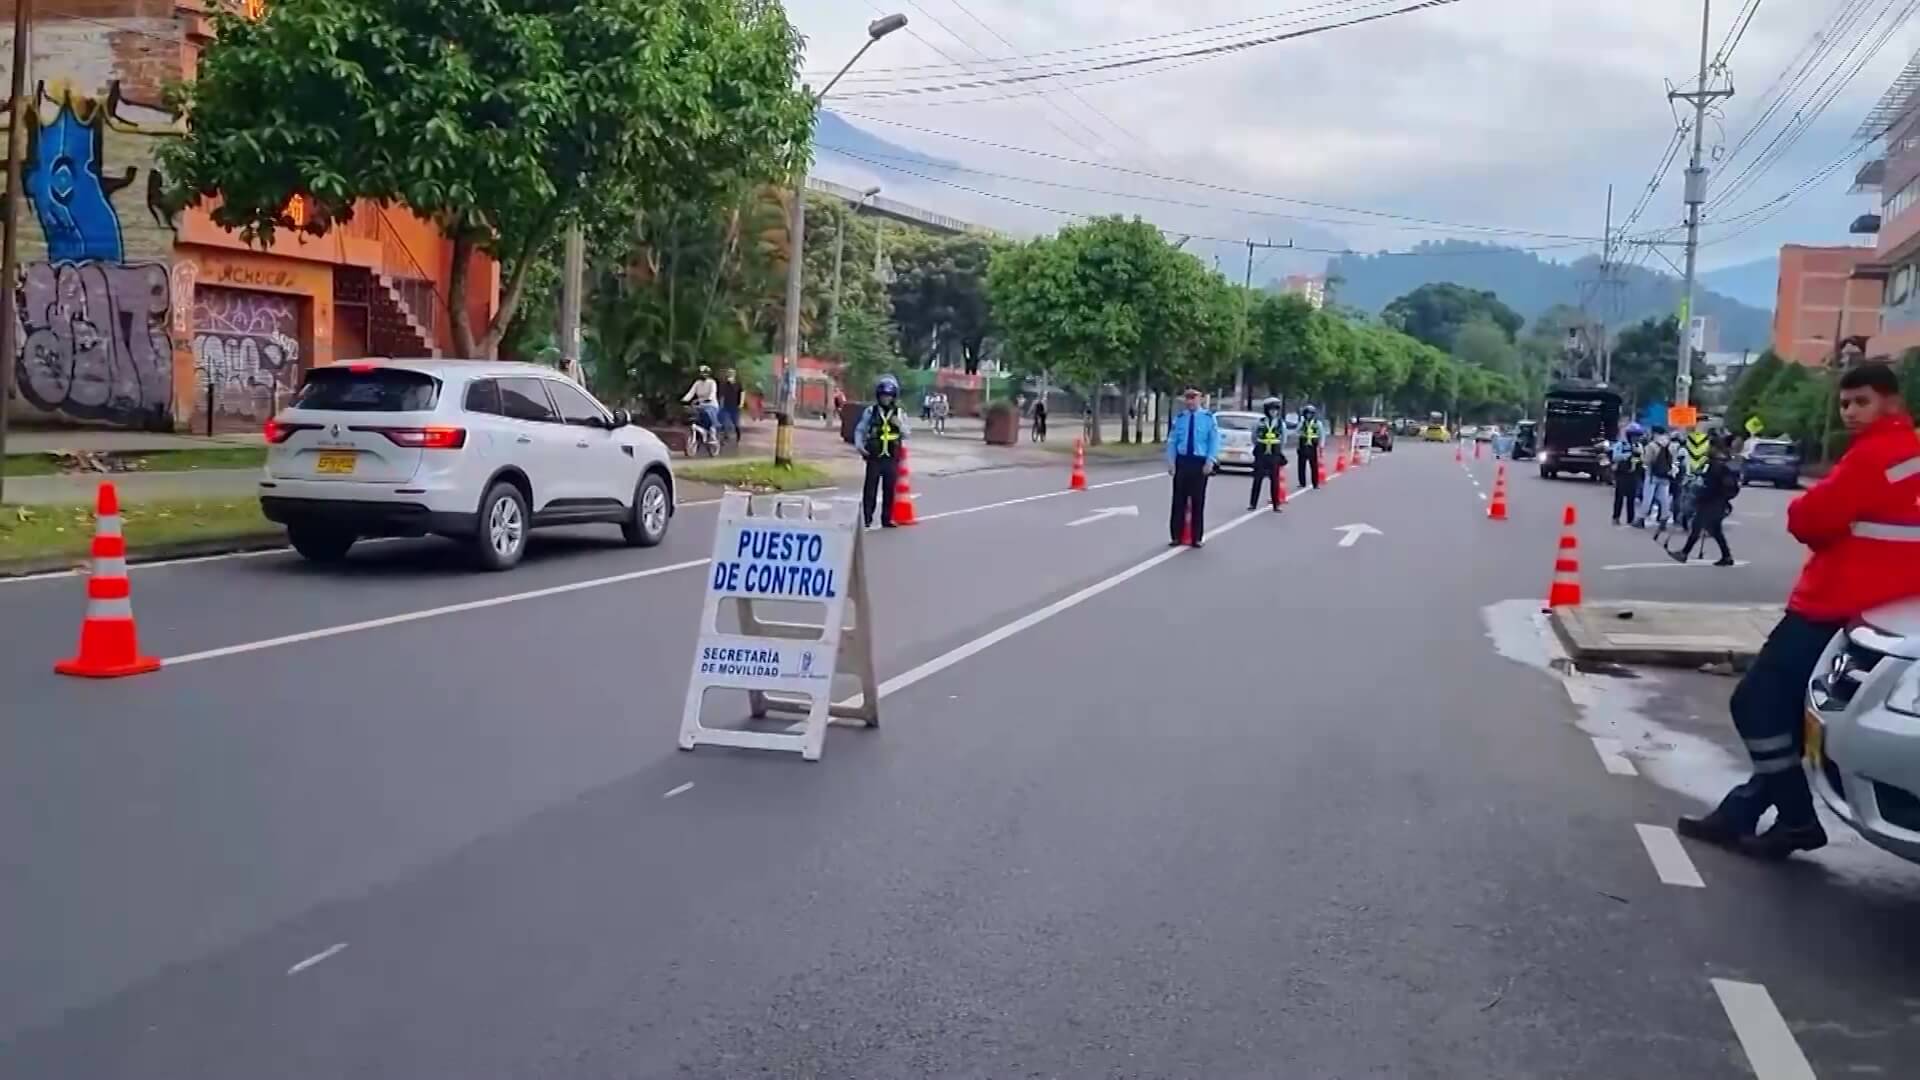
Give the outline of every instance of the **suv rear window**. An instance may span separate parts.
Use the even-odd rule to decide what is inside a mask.
[[[356,412],[422,412],[432,410],[436,405],[441,385],[439,380],[420,372],[391,368],[370,368],[359,371],[350,365],[315,368],[308,372],[290,407],[301,409]]]
[[[1757,442],[1752,446],[1750,456],[1757,458],[1784,458],[1792,456],[1793,450],[1790,445],[1779,443]]]

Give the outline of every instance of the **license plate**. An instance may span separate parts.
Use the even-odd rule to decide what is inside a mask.
[[[337,475],[352,474],[356,466],[357,454],[350,452],[344,453],[322,453],[317,456],[316,471],[321,474]]]
[[[1807,761],[1817,768],[1824,767],[1824,728],[1822,722],[1808,709],[1804,719],[1804,753]]]

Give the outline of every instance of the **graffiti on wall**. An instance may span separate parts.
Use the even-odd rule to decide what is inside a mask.
[[[59,83],[41,83],[27,118],[22,184],[39,231],[45,256],[24,264],[18,293],[20,342],[16,382],[19,395],[36,408],[69,418],[147,428],[170,428],[173,409],[173,373],[168,276],[174,225],[163,204],[164,182],[152,162],[152,140],[177,133],[177,121],[163,109],[127,101],[116,82],[99,98]],[[129,223],[118,202],[144,169],[149,174],[142,214]]]
[[[94,261],[82,263],[36,263],[25,266],[19,296],[21,352],[17,378],[19,392],[36,407],[80,419],[115,421],[138,427],[164,426],[171,413],[172,345],[167,332],[170,292],[166,268],[156,265],[119,265]]]
[[[210,394],[214,416],[256,422],[270,417],[277,403],[285,400],[295,386],[300,368],[299,301],[295,297],[202,285],[194,293],[193,343],[196,377],[203,396]]]

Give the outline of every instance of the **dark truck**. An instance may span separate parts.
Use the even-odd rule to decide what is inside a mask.
[[[1608,444],[1618,426],[1623,400],[1619,394],[1604,387],[1561,386],[1546,395],[1544,419],[1541,428],[1540,476],[1552,480],[1562,473],[1578,473],[1596,481],[1609,480],[1611,471]]]

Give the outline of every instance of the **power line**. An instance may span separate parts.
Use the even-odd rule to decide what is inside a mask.
[[[856,160],[861,160],[873,166],[968,193],[1066,217],[1085,219],[1099,215],[1047,205],[968,185],[846,151],[835,151]],[[1367,252],[1351,248],[1338,249],[1293,245],[1293,249],[1311,253],[1355,256],[1382,255],[1480,256],[1515,252],[1533,252],[1593,246],[1598,240],[1583,238],[1567,243],[1528,246],[1512,245],[1490,245],[1483,250],[1417,251],[1389,251]],[[1195,239],[1239,245],[1244,244],[1245,240],[1212,236],[1180,230]]]
[[[1229,54],[1452,5],[1462,0],[1418,0],[1389,11],[1355,17],[1320,26],[1274,34],[1267,34],[1234,42],[1178,50],[1152,55],[1090,63],[1074,69],[1015,75],[1000,79],[959,81],[933,85],[850,92],[843,97],[869,99],[923,95],[1030,83],[1047,80],[1186,60],[1201,61]]]
[[[1043,51],[997,58],[992,61],[999,64],[1050,57],[1099,53],[1127,46],[1207,34],[1228,28],[1275,22],[1311,12],[1334,8],[1380,6],[1392,0],[1327,0],[1306,7],[1177,31],[1139,37],[1095,45]],[[925,64],[867,68],[848,77],[847,82],[897,82],[902,72],[934,72],[947,67],[964,68],[968,65]],[[1224,41],[1233,34],[1198,38],[1199,42]],[[831,69],[809,73],[807,77],[832,75]],[[1137,50],[1113,55],[1137,55],[1148,50]],[[909,78],[933,77],[929,75]]]
[[[1518,228],[1472,224],[1336,204],[1241,188],[1107,163],[1074,158],[1069,156],[935,129],[920,125],[847,111],[844,115],[889,126],[1060,163],[1098,169],[1165,183],[1170,183],[1318,209],[1425,225],[1438,225],[1453,229],[1532,237],[1599,242],[1593,238]]]

